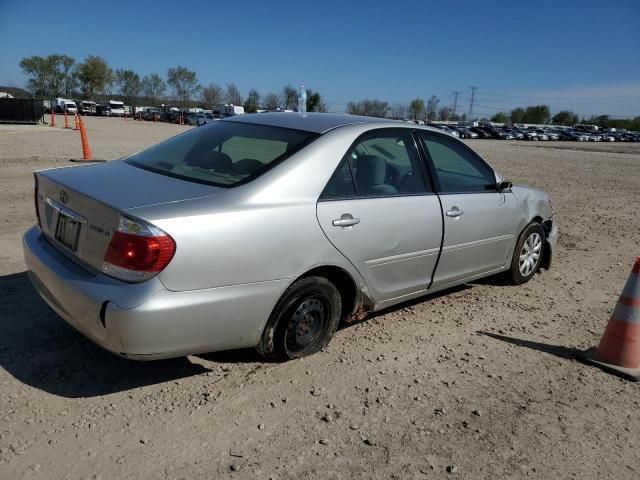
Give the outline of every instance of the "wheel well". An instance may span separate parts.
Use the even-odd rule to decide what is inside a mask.
[[[551,255],[550,247],[545,240],[543,251],[542,258],[540,266],[543,268],[548,269],[550,265]],[[544,221],[542,217],[537,216],[532,219],[531,223],[537,223],[541,225],[545,233],[545,237],[549,234],[551,227],[551,220]]]
[[[340,293],[341,301],[341,317],[345,318],[352,314],[356,306],[357,290],[355,282],[347,272],[341,268],[336,266],[323,266],[312,269],[298,278],[303,278],[313,276],[321,276],[333,283]]]

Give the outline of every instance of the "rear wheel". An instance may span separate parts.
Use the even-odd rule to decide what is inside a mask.
[[[312,276],[300,279],[287,289],[276,306],[266,326],[260,341],[256,348],[264,358],[276,360],[285,360],[299,358],[318,352],[327,345],[335,332],[339,323],[341,303],[340,295],[334,284],[325,278]]]
[[[541,225],[537,223],[532,223],[525,228],[518,241],[513,256],[510,272],[510,278],[514,284],[522,284],[528,282],[534,275],[541,265],[544,249],[544,242],[545,240],[544,231]]]

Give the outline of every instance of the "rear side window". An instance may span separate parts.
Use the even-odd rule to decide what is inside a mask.
[[[425,181],[419,156],[410,131],[406,130],[396,131],[383,130],[372,132],[353,146],[331,178],[322,194],[321,199],[334,199],[359,196],[364,197],[407,195],[422,194],[426,193]]]
[[[313,133],[276,127],[222,121],[195,128],[127,158],[126,162],[137,167],[185,180],[225,187],[243,183],[257,177],[273,166],[313,141],[318,135]]]
[[[484,192],[496,189],[496,182],[494,174],[483,162],[457,141],[445,138],[441,136],[421,133],[423,139],[436,171],[442,193],[463,193]]]
[[[327,184],[321,196],[322,199],[336,199],[352,197],[356,195],[355,187],[353,177],[349,163],[347,159],[344,159]]]

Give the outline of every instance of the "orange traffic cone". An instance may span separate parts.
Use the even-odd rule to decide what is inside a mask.
[[[51,127],[55,127],[55,114],[53,108],[51,111],[51,120],[50,125]]]
[[[80,119],[80,132],[83,152],[83,156],[84,160],[92,160],[92,154],[87,138],[86,130],[82,119]]]
[[[65,124],[64,128],[66,129],[70,128],[68,119],[68,115],[66,110],[65,108],[64,114],[64,118]]]
[[[634,266],[607,326],[602,338],[597,348],[591,348],[582,354],[581,359],[599,367],[606,371],[634,381],[640,381],[640,256],[635,261]]]

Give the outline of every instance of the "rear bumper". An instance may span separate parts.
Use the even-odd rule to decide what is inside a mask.
[[[55,312],[78,331],[99,345],[121,356],[142,360],[165,358],[229,349],[255,346],[258,342],[265,324],[279,297],[288,285],[289,280],[281,280],[192,291],[176,292],[167,290],[157,278],[138,284],[124,283],[104,275],[87,272],[68,259],[46,240],[38,227],[33,227],[23,237],[23,247],[25,260],[32,283],[40,295]]]

